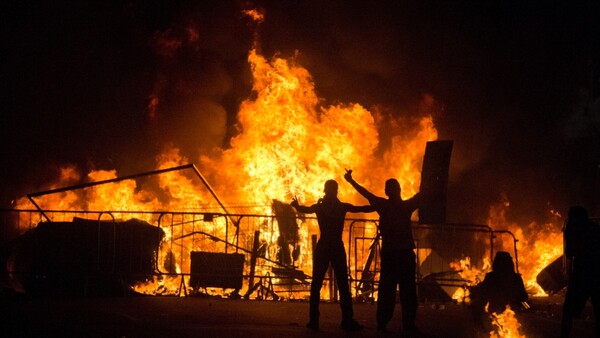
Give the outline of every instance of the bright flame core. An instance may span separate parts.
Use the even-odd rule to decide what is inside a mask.
[[[494,312],[490,316],[492,320],[492,325],[496,327],[495,329],[490,332],[490,338],[526,338],[526,336],[519,333],[519,329],[521,325],[515,315],[515,312],[508,305],[503,313],[498,314]],[[487,312],[487,305],[486,310]]]
[[[231,140],[232,148],[224,152],[222,160],[210,169],[215,171],[224,163],[237,164],[224,174],[228,175],[226,181],[235,182],[244,181],[235,197],[253,201],[268,202],[273,199],[288,201],[295,195],[302,201],[314,201],[322,195],[323,182],[331,178],[340,179],[344,167],[356,168],[356,172],[363,172],[373,160],[373,153],[378,144],[378,131],[371,114],[359,104],[318,108],[319,101],[314,90],[314,85],[307,70],[281,59],[276,59],[270,63],[253,49],[248,56],[255,79],[253,88],[257,99],[243,101],[238,116],[243,132]],[[341,191],[348,191],[348,186],[341,186]]]

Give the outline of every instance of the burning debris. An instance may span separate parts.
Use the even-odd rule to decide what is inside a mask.
[[[438,138],[431,114],[436,105],[426,105],[430,109],[420,109],[418,118],[399,118],[382,109],[369,110],[355,102],[328,105],[318,96],[310,73],[296,62],[296,56],[287,59],[276,57],[269,59],[262,55],[256,44],[247,55],[253,79],[253,95],[241,102],[237,116],[237,134],[233,136],[228,147],[204,153],[197,159],[202,171],[214,186],[214,191],[206,184],[196,184],[194,176],[176,171],[165,172],[155,180],[126,179],[88,188],[81,192],[63,191],[53,195],[39,196],[36,202],[41,210],[138,211],[137,216],[151,224],[158,224],[165,233],[165,240],[160,244],[159,267],[169,265],[165,272],[190,273],[190,251],[225,252],[232,249],[251,248],[254,230],[259,230],[263,253],[259,261],[269,263],[259,268],[261,275],[272,273],[272,267],[293,266],[301,271],[311,271],[311,235],[317,233],[316,222],[310,218],[299,220],[287,210],[285,202],[296,196],[307,202],[316,201],[322,193],[320,183],[327,179],[341,178],[343,166],[351,166],[359,172],[368,172],[375,177],[399,177],[405,194],[413,195],[419,187],[421,165],[426,143]],[[157,170],[186,166],[190,162],[174,144],[157,156]],[[251,218],[231,216],[240,210],[220,203],[220,199],[254,204]],[[153,280],[144,292],[154,294],[158,284],[176,294],[183,283],[180,279],[169,281],[165,278],[157,282]],[[112,180],[117,177],[116,170],[94,170],[86,176],[92,182]],[[341,185],[339,194],[350,202],[359,199],[347,185]],[[31,200],[21,199],[17,204],[18,209],[31,209]],[[53,187],[73,185],[73,174],[65,181],[53,183]],[[152,114],[161,114],[162,105],[154,105]],[[216,216],[209,220],[201,216],[208,211]],[[168,214],[157,223],[157,215],[164,211]],[[160,92],[152,92],[154,101]],[[368,236],[374,235],[372,228]]]
[[[504,312],[498,314],[494,312],[490,314],[492,321],[492,325],[494,328],[490,333],[490,338],[526,338],[526,336],[519,333],[519,329],[521,325],[515,315],[515,312],[508,305],[504,311]]]
[[[548,294],[556,293],[562,290],[567,286],[568,282],[565,275],[564,264],[564,256],[561,256],[553,261],[544,268],[540,272],[536,277],[537,284]]]

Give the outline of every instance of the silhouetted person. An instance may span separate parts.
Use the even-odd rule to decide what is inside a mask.
[[[344,177],[358,192],[366,198],[379,214],[379,230],[382,237],[380,281],[378,295],[378,303],[376,315],[378,330],[384,331],[392,318],[396,300],[396,286],[400,286],[400,301],[402,308],[402,314],[403,330],[411,331],[416,329],[415,322],[417,309],[416,276],[416,256],[413,250],[415,246],[412,233],[411,220],[411,215],[419,206],[420,193],[407,200],[402,200],[400,195],[401,189],[399,182],[395,179],[388,179],[385,184],[385,193],[388,199],[376,196],[357,183],[351,176],[352,171],[348,170]]]
[[[522,307],[522,302],[528,301],[528,296],[521,275],[515,272],[515,266],[511,256],[508,252],[502,251],[498,251],[492,264],[492,271],[486,274],[484,280],[472,289],[471,297],[472,301],[471,305],[475,321],[479,326],[483,326],[483,317],[485,313],[485,306],[488,305],[488,312],[500,314],[506,310],[506,306],[510,306],[514,311]]]
[[[600,311],[600,226],[589,219],[587,211],[581,207],[576,206],[570,208],[564,229],[564,253],[566,261],[568,284],[563,307],[563,314],[561,326],[561,337],[568,337],[573,324],[573,319],[580,316],[587,301],[591,298],[595,317],[595,329],[596,337],[600,337],[600,325],[599,321]]]
[[[370,212],[374,209],[370,206],[355,206],[351,204],[342,202],[337,198],[338,184],[335,180],[327,180],[324,187],[325,196],[312,206],[302,206],[298,204],[298,200],[294,198],[291,204],[299,213],[316,213],[320,232],[320,237],[315,247],[313,258],[313,272],[310,295],[309,321],[307,327],[315,330],[319,328],[319,312],[320,292],[326,272],[330,263],[333,269],[340,296],[340,304],[342,312],[342,318],[341,327],[346,330],[359,330],[364,327],[353,319],[352,301],[348,281],[348,273],[345,248],[342,239],[342,235],[346,212]]]

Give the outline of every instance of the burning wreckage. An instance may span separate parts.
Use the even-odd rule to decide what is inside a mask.
[[[290,253],[286,246],[298,242],[296,218],[289,213],[290,206],[276,201],[272,204],[280,228],[277,242],[281,247],[275,255],[277,261],[269,259],[265,241],[259,242],[260,230],[253,233],[255,240],[253,250],[228,242],[228,238],[240,238],[240,227],[243,217],[260,218],[264,216],[232,214],[228,211],[194,165],[184,165],[176,167],[29,194],[28,198],[38,210],[7,210],[4,225],[7,229],[14,223],[21,225],[24,219],[41,218],[37,225],[29,221],[29,230],[4,244],[1,253],[0,286],[4,289],[36,296],[51,295],[82,296],[105,295],[121,295],[131,292],[158,294],[180,294],[197,293],[199,288],[231,288],[239,292],[243,283],[245,255],[251,256],[252,266],[248,281],[247,296],[256,291],[259,295],[277,298],[272,285],[268,288],[260,275],[254,283],[257,258],[269,262],[271,272],[277,274],[279,280],[287,278],[298,281],[290,284],[308,285],[307,275],[293,268],[292,259],[298,259],[299,246]],[[142,178],[148,176],[185,170],[193,171],[217,203],[217,212],[147,212],[47,210],[41,209],[34,198]],[[198,224],[220,223],[217,218],[225,219],[224,234],[219,226],[210,230]],[[209,251],[187,251],[190,246]],[[229,225],[236,227],[236,233],[229,234]],[[123,221],[115,214],[128,219]],[[247,237],[245,231],[241,236]]]
[[[107,179],[27,195],[37,210],[7,210],[3,226],[8,228],[13,222],[30,229],[3,245],[1,253],[2,267],[0,280],[3,288],[35,295],[121,295],[132,292],[155,295],[174,295],[215,294],[223,296],[278,300],[283,296],[298,299],[306,298],[309,290],[312,258],[310,249],[316,242],[316,229],[316,219],[297,215],[289,204],[273,200],[269,210],[258,209],[254,206],[234,207],[224,205],[206,180],[194,165],[183,165],[124,177]],[[484,271],[475,268],[485,265],[498,248],[512,247],[518,271],[517,240],[510,231],[496,231],[487,225],[445,224],[446,189],[452,141],[433,141],[427,143],[421,176],[421,191],[424,201],[419,212],[419,223],[413,224],[418,264],[417,276],[420,300],[425,301],[462,301],[468,298],[469,288],[481,281]],[[191,170],[214,202],[204,210],[191,212],[157,211],[113,211],[49,210],[40,208],[34,199],[42,196],[81,190],[164,174]],[[358,301],[373,300],[377,293],[379,236],[375,219],[347,219],[345,233],[353,296]],[[538,277],[541,286],[553,291],[562,287],[564,282],[550,275],[553,270],[549,266]],[[335,284],[329,276],[323,296],[333,300],[336,296]]]

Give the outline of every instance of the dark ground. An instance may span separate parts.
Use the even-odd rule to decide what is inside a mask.
[[[377,332],[374,320],[376,304],[362,303],[354,305],[355,318],[366,327],[363,331],[348,333],[339,328],[340,312],[338,304],[325,302],[321,306],[321,329],[317,332],[306,329],[308,303],[303,301],[236,300],[208,297],[164,297],[136,296],[105,298],[37,298],[5,296],[1,299],[1,337],[247,337],[390,337],[394,336],[419,337],[485,337],[489,334],[476,334],[471,323],[467,306],[460,304],[444,304],[443,310],[431,304],[420,304],[417,317],[418,332],[410,335],[401,332],[399,306],[388,332]],[[558,337],[562,299],[547,297],[532,299],[532,309],[518,314],[522,327],[520,333],[530,337]],[[582,319],[576,321],[572,337],[593,337],[594,321],[589,318],[591,310],[589,303]]]

